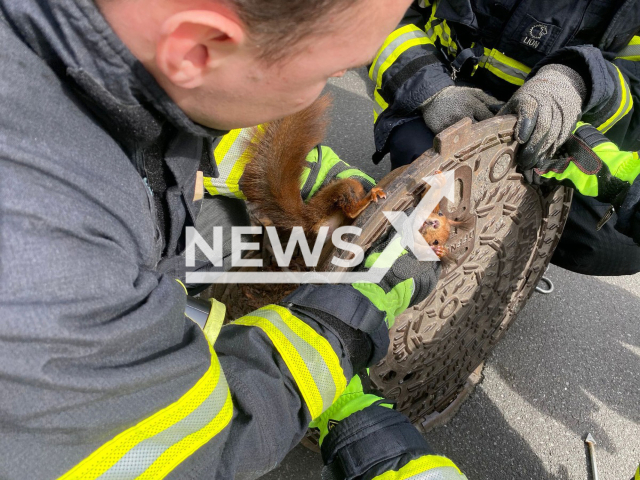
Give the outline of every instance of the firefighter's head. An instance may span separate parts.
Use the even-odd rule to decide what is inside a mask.
[[[307,106],[317,98],[330,77],[339,76],[349,69],[370,62],[388,34],[395,28],[412,0],[95,0],[107,20],[127,46],[154,76],[176,103],[195,121],[213,128],[228,129],[251,126],[291,114]]]

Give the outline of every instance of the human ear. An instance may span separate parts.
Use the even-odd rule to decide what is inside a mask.
[[[192,89],[201,86],[207,72],[218,67],[231,55],[238,51],[245,41],[246,35],[240,22],[231,15],[224,12],[208,10],[193,10],[178,13],[167,19],[161,27],[160,36],[157,46],[156,57],[157,66],[168,79],[177,86],[186,89]]]

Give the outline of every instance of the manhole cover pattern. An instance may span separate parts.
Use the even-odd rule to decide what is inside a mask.
[[[500,117],[476,124],[467,119],[442,132],[436,139],[435,148],[426,153],[391,182],[385,177],[387,201],[369,207],[354,223],[363,229],[363,234],[355,242],[366,248],[390,227],[382,212],[403,209],[418,202],[424,190],[423,177],[434,174],[436,170],[456,170],[456,202],[443,201],[443,211],[451,219],[471,218],[471,230],[454,232],[447,245],[458,260],[444,270],[437,288],[426,301],[401,315],[390,332],[391,346],[386,358],[370,370],[373,383],[388,397],[396,400],[399,409],[409,416],[416,426],[427,431],[438,416],[454,401],[472,372],[484,361],[533,292],[548,264],[562,232],[570,208],[571,192],[563,188],[545,191],[525,184],[520,174],[516,173],[513,160],[516,146],[513,136],[514,117]]]
[[[372,382],[387,397],[397,400],[398,409],[407,414],[416,426],[424,431],[449,420],[477,381],[468,383],[470,376],[487,357],[533,292],[548,264],[562,232],[570,208],[571,191],[563,188],[545,190],[524,184],[521,174],[516,173],[513,160],[516,146],[513,136],[515,117],[497,117],[477,124],[465,119],[436,136],[435,146],[403,171],[394,171],[380,182],[387,195],[387,200],[369,206],[353,223],[362,229],[362,235],[348,239],[366,249],[391,227],[383,212],[403,210],[418,203],[425,189],[423,178],[436,172],[455,170],[455,201],[440,204],[448,218],[470,220],[471,230],[453,232],[448,247],[458,260],[444,269],[437,287],[427,300],[398,317],[390,333],[391,344],[387,357],[370,370]],[[264,304],[278,302],[293,286],[251,286],[254,290],[246,291],[239,285],[216,285],[203,295],[215,297],[227,304],[230,318],[236,318]],[[316,444],[316,433],[310,431],[304,443],[309,446]],[[343,270],[327,261],[319,270],[336,271]],[[349,252],[333,252],[325,258],[339,257],[346,258]]]

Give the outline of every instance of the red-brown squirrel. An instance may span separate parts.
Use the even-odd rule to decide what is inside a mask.
[[[374,187],[367,193],[361,183],[353,178],[337,179],[322,188],[305,204],[300,194],[300,179],[306,164],[306,156],[324,139],[329,120],[328,110],[332,102],[331,97],[326,94],[304,110],[280,120],[273,121],[256,130],[256,136],[249,148],[250,162],[246,165],[240,184],[241,189],[259,218],[267,220],[281,230],[290,230],[296,226],[301,226],[306,234],[316,235],[322,226],[328,226],[332,230],[346,223],[347,219],[356,218],[370,203],[386,196],[380,188]]]
[[[331,231],[357,216],[371,203],[387,197],[381,187],[374,187],[368,194],[359,181],[351,178],[335,180],[322,188],[305,204],[300,193],[300,178],[304,170],[308,153],[324,139],[329,120],[328,110],[332,102],[330,96],[325,95],[304,110],[256,129],[256,135],[248,151],[250,159],[244,170],[240,186],[256,216],[264,223],[289,232],[294,226],[301,226],[307,235],[317,235],[321,226],[329,226]],[[437,206],[418,231],[439,257],[444,258],[448,255],[445,245],[449,238],[453,226],[464,227],[464,222],[454,222],[447,219]],[[386,177],[381,183],[386,185],[403,171],[404,167]]]
[[[458,227],[462,229],[468,229],[468,223],[449,220],[440,209],[440,205],[434,210],[419,229],[420,233],[439,258],[447,258],[453,260],[450,255],[445,245],[448,241],[451,234],[452,227]]]

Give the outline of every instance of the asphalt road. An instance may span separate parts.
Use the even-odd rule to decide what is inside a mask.
[[[600,480],[628,480],[640,460],[640,275],[625,277],[588,277],[551,267],[548,274],[555,284],[555,292],[549,295],[535,294],[485,364],[484,379],[453,420],[426,435],[427,440],[438,451],[454,460],[471,480],[542,479],[591,479],[583,438],[590,431],[597,441],[596,453]],[[327,143],[346,161],[363,169],[379,179],[389,170],[388,160],[376,167],[369,161],[373,151],[372,122],[372,103],[368,96],[364,71],[355,71],[333,81],[327,89],[335,96],[334,118]],[[289,454],[278,468],[263,478],[267,480],[295,480],[320,479],[321,457],[299,446]]]

